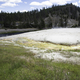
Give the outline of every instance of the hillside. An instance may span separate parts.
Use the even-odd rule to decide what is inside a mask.
[[[1,27],[6,28],[37,28],[42,29],[47,28],[62,27],[79,27],[80,25],[80,7],[78,7],[72,4],[68,4],[64,5],[61,5],[63,6],[59,5],[55,6],[53,5],[52,7],[40,9],[40,12],[38,9],[26,12],[20,13],[22,12],[17,11],[19,12],[10,13],[7,13],[2,11],[0,14],[0,27],[3,28]]]
[[[61,21],[60,16],[52,15],[53,16],[49,15],[49,17],[47,17],[44,19],[45,25],[48,29],[50,26],[50,28],[61,27],[78,27],[78,25],[79,21],[74,19],[67,18],[66,22],[63,18],[63,21],[61,25],[60,19]]]

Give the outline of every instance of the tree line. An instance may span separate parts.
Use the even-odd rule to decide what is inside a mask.
[[[12,13],[8,13],[1,11],[0,16],[0,25],[1,25],[5,28],[35,28],[44,29],[45,27],[45,23],[44,19],[47,17],[49,17],[49,14],[53,15],[60,16],[60,26],[66,25],[65,26],[67,25],[67,21],[64,25],[63,20],[65,20],[65,22],[68,18],[77,20],[78,21],[79,21],[78,27],[79,25],[80,27],[80,7],[78,7],[74,5],[71,3],[72,4],[61,5],[63,6],[57,5],[58,6],[54,5],[51,7],[47,8],[43,7],[43,9],[40,9],[40,12],[38,9],[26,12],[18,12],[20,11]],[[51,23],[50,26],[48,28],[53,25]],[[63,16],[67,15],[66,16],[66,17]]]

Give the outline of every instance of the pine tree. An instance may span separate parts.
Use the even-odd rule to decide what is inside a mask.
[[[41,17],[41,21],[40,24],[39,29],[44,29],[45,27],[45,23],[43,19]]]
[[[68,22],[67,21],[67,17],[64,17],[64,22],[65,22],[64,26],[66,27]]]
[[[80,26],[80,15],[78,21],[78,26]]]
[[[60,27],[63,27],[63,19],[61,15],[60,22]]]

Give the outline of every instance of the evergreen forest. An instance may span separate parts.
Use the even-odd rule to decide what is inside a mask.
[[[26,12],[21,12],[17,11],[19,12],[9,13],[1,11],[0,16],[0,26],[3,28],[12,28],[10,29],[17,28],[22,28],[20,29],[25,28],[36,28],[40,29],[51,28],[53,27],[53,22],[50,22],[46,28],[46,24],[45,19],[50,17],[51,15],[54,19],[53,15],[54,17],[54,15],[59,17],[59,22],[58,26],[63,27],[67,27],[67,22],[68,24],[67,20],[70,19],[71,19],[75,20],[79,23],[71,26],[75,27],[79,27],[80,25],[80,7],[78,7],[74,5],[71,3],[72,4],[60,5],[54,5],[51,7],[47,8],[43,7],[43,9],[38,10],[38,9]],[[57,22],[57,20],[55,23],[55,28],[57,25],[56,26]]]

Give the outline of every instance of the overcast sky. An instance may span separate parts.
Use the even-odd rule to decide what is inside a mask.
[[[80,6],[80,0],[0,0],[0,11],[11,12],[21,11],[20,12],[26,11],[30,11],[36,9],[41,9],[43,7],[49,7],[53,5],[53,4],[56,5],[63,5],[67,3],[72,3],[77,6]]]

